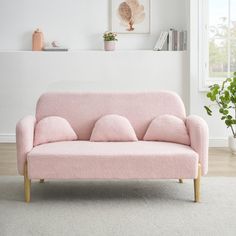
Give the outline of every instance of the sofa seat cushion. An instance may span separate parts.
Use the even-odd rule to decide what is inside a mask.
[[[198,158],[198,154],[188,146],[174,143],[146,141],[130,142],[101,142],[79,141],[66,141],[64,142],[49,143],[34,147],[27,157],[28,163],[28,173],[30,178],[35,179],[45,178],[46,179],[122,179],[148,179],[171,178],[196,178],[197,174]]]

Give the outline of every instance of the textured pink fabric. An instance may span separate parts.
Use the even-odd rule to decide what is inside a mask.
[[[130,122],[139,140],[144,138],[143,137],[151,120],[160,115],[167,114],[174,115],[182,119],[186,118],[184,104],[178,95],[172,92],[164,91],[159,92],[148,92],[144,93],[140,92],[134,93],[48,93],[41,96],[38,102],[36,112],[36,117],[38,121],[47,116],[59,116],[65,118],[70,124],[81,140],[89,140],[95,123],[101,116],[109,114],[117,114],[126,117]]]
[[[161,115],[163,116],[159,116],[152,121],[149,126],[147,130],[143,140],[150,141],[162,141],[178,143],[186,145],[190,145],[190,141],[186,126],[185,125],[184,121],[180,119],[177,117],[170,115]]]
[[[136,142],[101,142],[79,141],[68,141],[66,142],[61,142],[45,144],[37,146],[28,154],[28,165],[30,178],[63,179],[74,179],[78,178],[83,179],[137,179],[174,178],[194,179],[197,176],[198,154],[189,146],[179,144],[163,142],[140,141]]]
[[[104,142],[109,141],[115,142],[114,141],[118,142],[119,141],[138,141],[138,140],[135,133],[133,128],[127,118],[118,115],[112,114],[111,115],[107,115],[103,116],[96,122],[91,135],[90,140],[91,141],[100,141]]]
[[[63,118],[55,116],[50,116],[41,120],[37,123],[35,128],[34,145],[35,146],[45,143],[60,141],[70,141],[77,140],[78,138],[76,134],[68,122],[68,121]]]
[[[208,126],[206,122],[200,117],[195,115],[190,115],[192,116],[187,117],[186,124],[189,132],[191,143],[191,147],[197,152],[199,156],[199,160],[201,164],[202,170],[202,175],[206,175],[208,171],[208,153],[209,139]]]
[[[19,174],[23,174],[24,172],[24,164],[27,157],[27,153],[32,150],[33,146],[34,134],[34,130],[36,121],[35,117],[31,116],[27,116],[19,121],[16,126],[16,135],[17,155],[17,165]]]
[[[204,120],[195,116],[189,116],[186,121],[186,125],[190,136],[191,146],[187,146],[175,143],[143,141],[133,142],[104,142],[72,141],[49,143],[40,145],[33,148],[33,142],[35,122],[34,116],[25,118],[18,123],[16,128],[18,168],[20,174],[23,174],[23,169],[26,157],[29,163],[29,174],[30,178],[114,178],[122,179],[133,178],[146,178],[150,179],[161,178],[195,178],[197,174],[197,164],[200,158],[203,174],[207,174],[208,148],[208,129]],[[66,119],[81,139],[85,140],[89,139],[95,123],[101,116],[109,114],[116,114],[126,117],[130,122],[138,138],[142,139],[151,121],[156,117],[166,114],[173,115],[183,120],[187,119],[186,118],[184,106],[180,98],[174,93],[161,91],[163,92],[143,93],[51,93],[42,95],[38,102],[36,112],[36,118],[38,122],[44,118],[50,116],[59,116]]]

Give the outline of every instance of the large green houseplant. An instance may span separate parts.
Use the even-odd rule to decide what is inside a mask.
[[[214,103],[212,104],[204,107],[208,115],[212,116],[212,111],[211,107],[216,105],[218,108],[218,110],[221,115],[221,120],[223,120],[226,126],[231,130],[232,134],[229,138],[229,146],[234,154],[235,152],[236,154],[236,71],[233,78],[229,78],[225,79],[221,85],[217,84],[210,86],[210,90],[207,94],[207,98],[208,98]]]

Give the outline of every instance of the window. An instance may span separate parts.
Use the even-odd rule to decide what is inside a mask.
[[[215,82],[219,82],[227,77],[231,77],[236,70],[236,0],[201,0],[199,11],[199,19],[200,47],[201,52],[200,55],[199,62],[202,67],[200,73],[202,73],[202,76],[205,87]]]

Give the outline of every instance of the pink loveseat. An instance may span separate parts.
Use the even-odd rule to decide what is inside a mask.
[[[200,176],[206,174],[208,169],[208,128],[204,120],[197,116],[186,116],[184,105],[178,94],[166,91],[157,91],[159,92],[135,93],[47,93],[42,95],[39,99],[37,104],[35,116],[28,116],[19,121],[16,128],[17,156],[17,161],[19,174],[24,175],[25,191],[25,198],[26,202],[30,201],[31,179],[40,179],[42,183],[46,179],[178,179],[181,183],[183,179],[194,179],[195,201],[198,202],[200,194]],[[117,114],[127,118],[134,130],[137,137],[138,142],[92,142],[89,140],[96,121],[101,117],[108,114]],[[172,142],[150,141],[143,141],[143,138],[150,123],[154,118],[165,114],[169,114],[183,120],[186,126],[190,141],[190,146]],[[44,117],[57,116],[66,119],[78,137],[78,140],[53,142],[35,145],[35,127]],[[175,130],[169,130],[169,132],[174,134]]]

